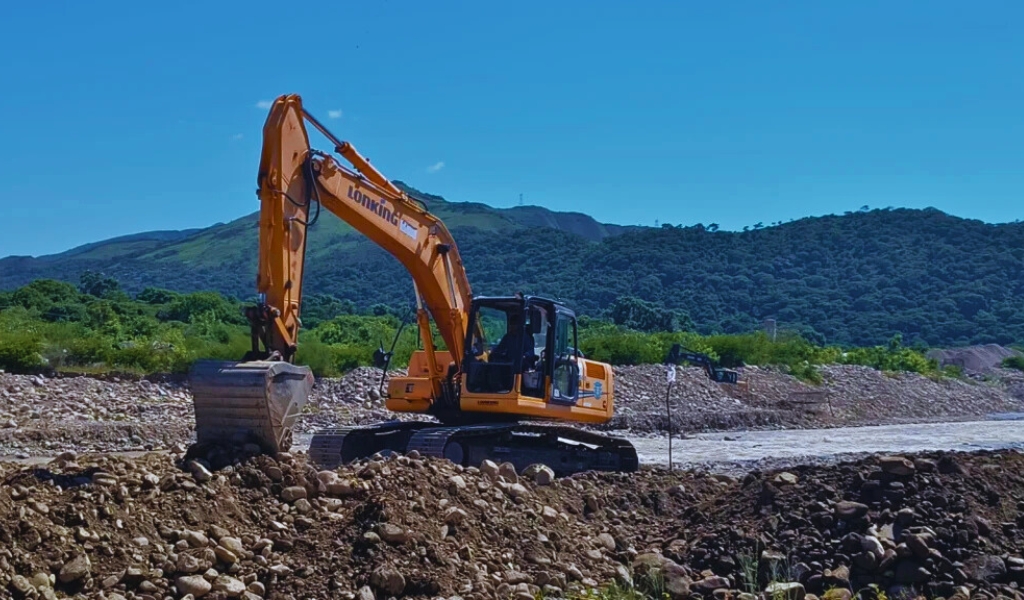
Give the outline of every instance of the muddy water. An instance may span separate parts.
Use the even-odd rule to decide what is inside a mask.
[[[737,431],[688,435],[684,438],[674,437],[672,441],[672,465],[679,468],[704,467],[717,471],[739,474],[751,468],[787,467],[796,464],[826,464],[874,453],[891,453],[942,450],[962,451],[1011,449],[1024,450],[1024,413],[989,415],[988,420],[816,429]],[[614,432],[630,439],[637,449],[642,465],[665,466],[669,464],[668,441],[665,437],[637,436],[624,432]],[[53,456],[0,456],[0,460],[31,464],[44,464]],[[311,434],[296,434],[292,451],[304,451],[308,449]],[[115,452],[110,454],[138,455],[142,452]]]
[[[815,463],[832,462],[869,453],[889,453],[940,450],[966,451],[982,449],[1024,449],[1024,414],[991,415],[989,420],[964,422],[913,424],[802,430],[783,430],[697,434],[672,440],[672,459],[675,466],[730,464],[740,467],[762,466],[769,467],[798,463]],[[637,448],[642,464],[667,465],[669,461],[668,439],[651,437],[631,440]]]

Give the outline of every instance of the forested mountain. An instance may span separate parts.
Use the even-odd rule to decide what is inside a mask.
[[[934,345],[1024,342],[1024,223],[992,224],[950,216],[937,210],[883,209],[812,218],[739,232],[717,231],[716,225],[629,227],[602,224],[581,213],[558,213],[537,207],[498,209],[476,203],[455,203],[417,192],[449,227],[458,242],[475,294],[506,294],[516,290],[561,297],[586,316],[607,317],[614,306],[621,310],[624,302],[655,314],[686,314],[699,332],[741,332],[761,327],[767,317],[820,343],[865,345],[885,343],[898,332],[906,343]],[[10,257],[0,260],[0,289],[11,289],[42,277],[77,282],[82,271],[95,270],[116,278],[131,292],[150,286],[180,291],[213,290],[247,299],[253,295],[256,258],[256,214],[191,232],[160,232],[123,237],[47,257]],[[354,302],[358,306],[411,304],[412,288],[408,275],[392,257],[328,213],[311,229],[307,265],[306,295],[328,294]]]

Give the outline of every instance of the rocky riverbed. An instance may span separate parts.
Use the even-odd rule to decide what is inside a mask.
[[[914,374],[886,374],[864,366],[822,366],[823,384],[813,387],[777,370],[751,367],[741,369],[741,385],[720,384],[710,381],[698,367],[680,368],[669,399],[675,433],[761,429],[838,427],[856,425],[968,420],[991,414],[1024,412],[1024,374],[1009,370],[985,380],[932,379]],[[53,456],[63,451],[136,451],[163,449],[190,442],[194,424],[190,391],[183,377],[115,377],[65,376],[51,378],[0,373],[0,456],[39,455]],[[379,390],[381,370],[360,367],[340,378],[318,380],[296,428],[303,435],[320,428],[396,419],[430,419],[422,416],[387,412]],[[615,367],[616,407],[612,421],[594,429],[619,431],[631,436],[661,435],[670,427],[665,405],[667,388],[663,366]]]

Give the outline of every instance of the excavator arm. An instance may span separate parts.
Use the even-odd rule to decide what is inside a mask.
[[[272,455],[290,445],[290,430],[313,384],[310,370],[292,364],[297,351],[308,226],[326,209],[393,255],[412,276],[417,305],[417,319],[431,375],[432,397],[440,397],[442,378],[452,365],[439,363],[429,325],[432,317],[456,370],[462,361],[467,315],[473,295],[455,242],[444,224],[375,169],[350,143],[340,141],[303,108],[299,95],[285,95],[274,101],[263,129],[263,146],[257,181],[260,201],[257,303],[246,311],[252,329],[252,349],[240,362],[198,361],[191,371],[198,443],[225,441],[256,443]],[[352,166],[346,167],[331,155],[310,148],[307,121],[336,146],[334,150]]]
[[[421,320],[432,316],[448,350],[459,361],[465,338],[465,316],[471,301],[471,289],[455,243],[445,225],[381,174],[347,142],[340,141],[302,107],[300,97],[291,95],[276,99],[264,127],[264,144],[258,178],[258,192],[261,202],[260,225],[260,262],[256,287],[271,309],[272,321],[259,323],[266,352],[279,351],[286,360],[296,348],[307,225],[311,210],[316,218],[322,206],[397,258],[412,276]],[[330,155],[311,149],[304,122],[308,121],[335,145],[335,150],[353,166],[347,168]],[[429,348],[430,334],[426,329],[424,342]]]
[[[712,380],[721,383],[737,383],[738,373],[732,370],[717,367],[711,357],[706,354],[693,351],[684,348],[679,344],[673,344],[665,360],[665,364],[680,364],[685,361],[703,367],[708,377]]]

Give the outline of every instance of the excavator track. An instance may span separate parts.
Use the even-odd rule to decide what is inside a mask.
[[[379,453],[398,452],[405,453],[410,438],[416,431],[432,424],[427,422],[409,422],[391,421],[364,426],[353,426],[319,430],[312,436],[308,452],[311,461],[322,469],[334,469],[344,464]]]
[[[519,471],[534,463],[546,464],[558,477],[589,470],[623,472],[635,472],[639,466],[636,450],[628,440],[579,430],[568,426],[528,423],[504,423],[452,426],[423,422],[389,422],[379,424],[318,431],[311,441],[309,453],[312,461],[322,468],[332,469],[343,464],[379,453],[395,452],[406,453],[417,451],[420,455],[447,459],[464,466],[478,466],[485,458],[500,463],[510,461]]]

